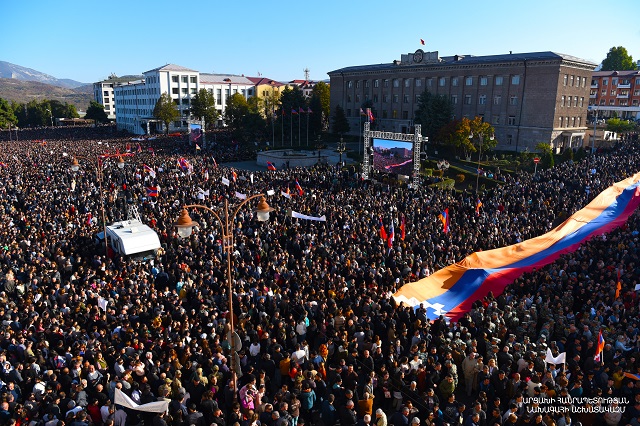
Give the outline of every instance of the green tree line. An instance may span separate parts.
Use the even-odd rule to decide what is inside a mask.
[[[50,126],[52,122],[57,118],[80,118],[74,105],[54,100],[34,100],[24,103],[10,102],[0,97],[0,128],[5,129],[11,127],[27,127]]]

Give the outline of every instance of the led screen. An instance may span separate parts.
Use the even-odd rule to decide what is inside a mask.
[[[411,176],[413,171],[413,142],[408,142],[373,138],[373,166],[374,170],[384,173],[394,173]]]

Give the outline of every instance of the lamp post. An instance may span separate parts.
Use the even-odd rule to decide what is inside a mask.
[[[46,110],[47,111],[50,113],[51,126],[53,127],[53,123],[52,112],[48,107]]]
[[[482,147],[484,140],[484,136],[485,138],[484,132],[480,132],[478,133],[479,139],[479,153],[477,167],[476,191],[476,193],[478,193],[479,181],[480,170],[480,166],[482,151]],[[472,131],[470,135],[469,134],[469,139],[473,140],[474,136],[474,135]],[[492,133],[489,137],[490,140],[494,140],[494,136]]]
[[[594,130],[591,146],[591,152],[592,156],[595,151],[595,142],[597,129],[598,115],[598,109],[596,108],[594,108],[596,115],[594,121]]]
[[[99,184],[99,193],[101,212],[103,227],[103,234],[105,245],[105,254],[108,258],[108,247],[106,227],[106,222],[104,202],[104,196],[102,188],[103,177],[102,170],[102,166],[103,160],[110,158],[118,158],[117,165],[119,169],[123,169],[125,165],[124,156],[132,156],[132,153],[121,153],[117,152],[113,154],[104,154],[96,156],[94,165],[96,170],[96,178]],[[80,168],[80,164],[77,158],[86,159],[90,158],[79,155],[74,155],[72,161],[70,168],[73,172],[77,172]]]
[[[339,152],[340,156],[340,164],[342,168],[342,154],[346,151],[346,147],[342,136],[338,145],[337,151]]]
[[[184,206],[180,215],[175,224],[179,236],[185,238],[191,235],[193,228],[199,225],[191,219],[188,213],[188,209],[192,208],[205,210],[214,215],[218,222],[222,233],[223,248],[227,258],[227,266],[226,270],[229,311],[229,337],[232,378],[232,382],[234,390],[234,400],[237,393],[236,355],[235,328],[233,306],[233,295],[232,256],[234,244],[233,224],[240,209],[251,200],[260,197],[256,210],[258,221],[267,221],[269,218],[269,213],[275,210],[267,204],[264,194],[259,194],[248,197],[236,206],[230,206],[234,209],[231,215],[230,214],[228,201],[225,197],[223,216],[221,217],[215,210],[203,205],[188,205]]]

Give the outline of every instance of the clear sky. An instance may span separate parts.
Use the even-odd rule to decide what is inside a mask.
[[[640,60],[640,28],[637,24],[638,0],[620,0],[612,3],[592,0],[459,1],[407,0],[327,0],[319,3],[287,0],[268,1],[174,0],[134,1],[111,0],[107,2],[91,0],[0,0],[0,14],[5,39],[0,45],[0,59],[49,74],[58,78],[68,78],[87,83],[104,79],[112,72],[117,75],[138,74],[170,62],[203,72],[227,73],[266,77],[281,81],[304,78],[304,69],[309,68],[311,80],[328,79],[327,72],[348,66],[391,62],[402,54],[421,48],[426,51],[439,51],[440,56],[461,55],[485,55],[545,51],[569,54],[597,63],[602,61],[611,47],[624,46],[635,61]],[[427,43],[420,46],[421,38]]]

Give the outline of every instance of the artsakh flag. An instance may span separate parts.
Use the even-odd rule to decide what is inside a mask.
[[[152,197],[158,197],[158,190],[156,186],[152,186],[150,187],[146,187],[146,190],[147,196]]]
[[[184,171],[190,170],[191,168],[191,166],[189,162],[183,157],[181,157],[178,161],[178,166]]]
[[[299,195],[302,196],[304,193],[299,183],[296,178],[295,185]]]
[[[294,108],[292,108],[292,112],[291,110],[292,115],[297,115],[297,110]]]
[[[420,39],[420,41],[421,45],[425,45],[425,41],[422,39]]]
[[[390,232],[387,241],[388,247],[391,248],[393,247],[393,243],[395,238],[394,230],[394,226],[393,219],[391,223]]]
[[[600,330],[598,337],[596,349],[596,354],[594,357],[594,361],[599,362],[603,361],[602,360],[602,353],[604,349],[605,345],[605,341],[603,336],[602,334],[602,330]]]
[[[267,169],[271,171],[275,171],[277,170],[274,164],[269,161],[267,161]]]
[[[149,166],[145,164],[143,164],[143,168],[145,172],[147,172],[151,177],[155,179],[156,177],[156,172]]]
[[[234,169],[233,171],[232,169],[232,177],[234,182],[238,181],[237,180],[237,174]]]
[[[401,221],[400,227],[401,233],[401,240],[404,241],[405,239],[405,218],[403,214]]]
[[[476,214],[479,215],[480,208],[484,205],[483,204],[480,200],[481,199],[477,199],[476,206]]]
[[[450,219],[448,207],[438,216],[443,225],[443,231],[446,235],[449,231]]]
[[[380,236],[383,240],[387,240],[387,234],[385,230],[383,222],[381,216],[379,219],[379,232]]]

